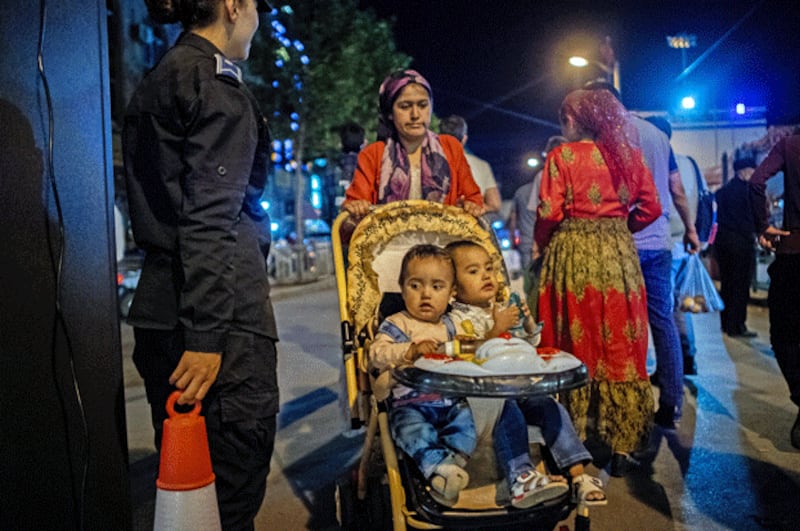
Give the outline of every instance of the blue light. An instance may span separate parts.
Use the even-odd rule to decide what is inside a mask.
[[[311,203],[314,208],[321,208],[322,204],[321,195],[318,191],[315,191],[311,193]]]
[[[281,68],[284,66],[284,61],[281,59],[277,59],[275,62],[276,67]]]
[[[507,238],[503,238],[500,243],[501,248],[505,250],[510,249],[511,247],[511,243],[509,239]]]
[[[271,232],[277,232],[279,229],[279,223],[275,222],[271,222],[270,225]]]
[[[279,21],[275,20],[273,20],[271,24],[272,27],[278,35],[282,35],[286,33],[286,29]]]
[[[691,96],[685,96],[681,101],[681,105],[683,109],[688,109],[686,110],[694,109],[696,104],[695,99]]]
[[[299,130],[299,124],[296,122],[291,122],[290,127],[292,131],[296,131]]]
[[[292,167],[290,163],[286,163],[284,166],[284,170],[287,172],[291,172],[292,171]]]
[[[271,85],[272,85],[273,88],[277,88],[279,87],[279,83],[278,80],[273,80]]]
[[[320,177],[316,174],[312,174],[310,177],[311,189],[314,190],[320,190],[321,188],[321,182]]]
[[[304,46],[302,42],[298,40],[295,40],[293,44],[294,44],[295,49],[301,52],[304,51]]]
[[[499,229],[503,228],[503,223],[501,220],[497,220],[492,223],[492,228],[495,229]]]
[[[273,151],[281,151],[283,146],[280,140],[273,140],[272,144],[273,146]]]
[[[735,109],[737,114],[740,115],[744,115],[746,112],[746,108],[744,103],[737,103]]]
[[[263,200],[262,202],[261,200],[261,205],[264,210],[269,210],[270,206],[271,206],[269,201],[267,200]]]
[[[314,164],[317,166],[321,168],[325,168],[327,166],[328,162],[327,158],[323,157],[321,157],[314,160]]]
[[[297,121],[299,120],[299,116],[297,112],[293,112],[290,114],[290,118],[295,121]]]
[[[300,58],[300,62],[304,65],[308,65],[310,61],[307,55],[302,55]]]

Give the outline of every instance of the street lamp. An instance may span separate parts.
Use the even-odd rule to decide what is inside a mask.
[[[569,63],[576,67],[582,68],[588,66],[590,63],[600,68],[606,75],[607,80],[611,83],[616,90],[621,93],[621,88],[619,63],[613,49],[610,36],[606,36],[600,45],[599,50],[602,61],[590,60],[581,56],[573,56],[569,58]]]
[[[608,80],[618,92],[621,92],[620,81],[619,62],[615,60],[612,67],[609,66],[601,62],[587,59],[581,56],[573,56],[568,59],[570,65],[580,68],[586,67],[591,64],[600,68],[605,73]]]
[[[696,35],[684,33],[680,33],[676,35],[666,37],[667,43],[670,48],[681,50],[682,64],[682,69],[686,71],[687,54],[687,50],[696,46],[697,42]]]

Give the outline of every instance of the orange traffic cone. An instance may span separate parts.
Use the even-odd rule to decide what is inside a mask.
[[[155,511],[154,530],[195,530],[212,531],[221,530],[221,525],[218,506],[205,423],[203,418],[199,416],[201,407],[200,402],[196,402],[192,411],[185,413],[175,412],[175,403],[182,392],[176,391],[169,396],[166,406],[169,417],[163,422],[163,430]]]

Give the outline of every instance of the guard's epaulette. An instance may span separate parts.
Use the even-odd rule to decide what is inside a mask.
[[[220,53],[215,53],[216,63],[216,78],[235,84],[237,86],[242,83],[242,70],[234,62],[226,58]]]

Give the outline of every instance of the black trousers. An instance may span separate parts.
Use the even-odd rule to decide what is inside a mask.
[[[203,401],[201,412],[205,419],[213,470],[216,477],[215,484],[223,530],[254,530],[253,521],[265,496],[266,484],[276,431],[276,416],[278,409],[278,396],[275,341],[271,338],[243,331],[234,331],[229,333],[219,375]],[[183,353],[183,334],[179,331],[166,331],[134,328],[135,344],[133,360],[144,381],[154,427],[156,448],[160,448],[163,423],[167,416],[165,409],[167,398],[176,389],[167,382]]]
[[[715,240],[714,247],[719,266],[720,282],[720,293],[725,306],[720,315],[721,319],[721,327],[724,332],[731,334],[741,333],[746,330],[747,307],[749,300],[749,293],[755,265],[755,250],[752,242],[744,245],[728,240],[720,233],[721,238]]]
[[[768,301],[770,325],[770,341],[778,363],[789,388],[791,400],[800,408],[800,254],[786,255],[778,254],[768,269],[770,284],[768,295]]]

